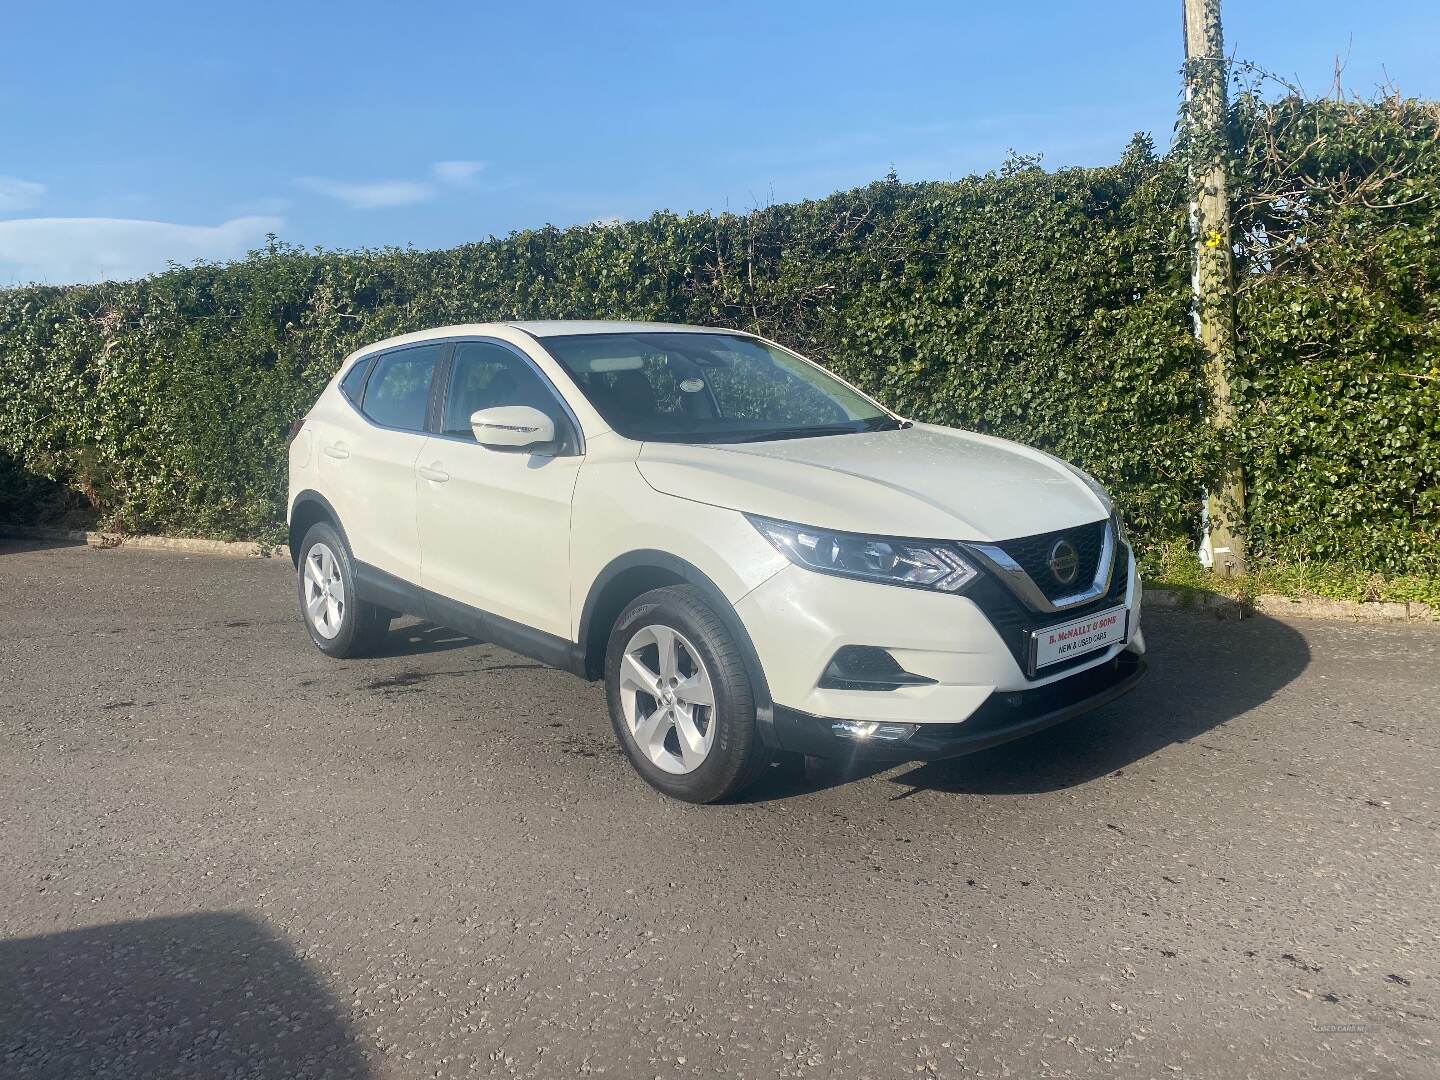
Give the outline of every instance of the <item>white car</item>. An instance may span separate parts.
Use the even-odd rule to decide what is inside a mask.
[[[932,759],[968,753],[1036,731],[1117,698],[1144,675],[1140,582],[1124,530],[1105,490],[1088,474],[1046,453],[1000,439],[902,419],[813,362],[752,334],[699,327],[625,322],[517,322],[449,326],[382,341],[352,354],[293,433],[289,453],[289,533],[302,613],[315,646],[334,658],[361,655],[405,612],[606,684],[613,729],[636,770],[659,791],[697,803],[725,798],[745,786],[777,751],[845,758]]]

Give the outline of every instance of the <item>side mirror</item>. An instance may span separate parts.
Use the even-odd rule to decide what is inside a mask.
[[[472,430],[478,443],[489,448],[503,450],[520,450],[554,442],[556,435],[554,421],[536,408],[518,405],[493,407],[474,412],[470,418]]]

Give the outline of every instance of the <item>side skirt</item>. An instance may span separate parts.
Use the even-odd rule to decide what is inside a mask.
[[[583,651],[579,645],[560,637],[426,590],[378,568],[355,560],[354,566],[362,596],[366,601],[429,621],[478,640],[494,644],[544,664],[582,677],[586,677]]]

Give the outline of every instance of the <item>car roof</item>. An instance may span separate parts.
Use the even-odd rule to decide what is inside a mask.
[[[528,320],[500,322],[470,323],[441,326],[396,336],[367,344],[353,352],[348,359],[398,346],[418,344],[433,340],[474,336],[495,336],[499,332],[522,332],[538,339],[585,334],[658,332],[673,333],[739,332],[722,328],[639,321],[567,320]]]
[[[538,338],[590,334],[659,332],[676,333],[694,333],[715,332],[723,328],[655,322],[634,321],[574,320],[528,320],[507,323],[511,326]]]

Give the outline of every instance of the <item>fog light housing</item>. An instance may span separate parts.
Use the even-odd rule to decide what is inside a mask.
[[[911,724],[873,721],[837,720],[831,723],[831,733],[845,738],[866,741],[901,742],[912,736],[919,727],[915,724]]]
[[[827,665],[818,684],[819,689],[871,691],[893,691],[905,686],[935,684],[935,679],[911,673],[904,670],[896,659],[885,649],[873,646],[845,645],[838,650]]]

